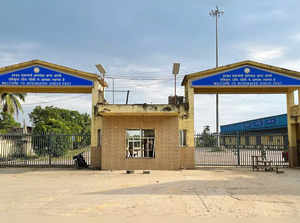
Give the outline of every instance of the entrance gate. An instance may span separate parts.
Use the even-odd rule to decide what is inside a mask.
[[[91,135],[43,135],[16,134],[12,135],[0,135],[0,167],[74,167],[74,163],[73,156],[81,153],[88,165],[90,165],[91,139]]]
[[[263,156],[267,160],[272,160],[272,165],[279,166],[289,166],[287,154],[288,148],[287,139],[287,135],[220,135],[220,146],[217,145],[217,136],[212,134],[195,134],[195,162],[196,166],[251,166],[252,164],[251,156]]]
[[[233,165],[245,165],[249,162],[241,163],[241,160],[245,153],[256,151],[258,152],[260,148],[268,153],[275,150],[267,148],[265,150],[263,145],[256,145],[254,149],[250,147],[245,147],[241,144],[232,145],[233,149],[228,146],[219,144],[218,149],[214,154],[221,154],[232,157],[226,161],[222,159],[218,162],[214,161],[216,156],[208,156],[213,152],[211,148],[201,149],[206,147],[198,147],[193,143],[194,123],[194,94],[285,94],[287,99],[287,117],[288,139],[288,146],[289,166],[294,167],[300,166],[300,154],[298,150],[300,139],[299,129],[300,119],[300,72],[295,71],[247,60],[220,67],[215,68],[187,75],[183,78],[182,84],[185,88],[185,96],[188,102],[189,110],[185,117],[188,124],[180,126],[180,128],[188,128],[187,138],[189,145],[196,147],[197,152],[195,154],[197,159],[201,153],[207,155],[204,157],[213,161],[196,161],[204,164]],[[295,104],[294,93],[298,89],[298,104]],[[281,151],[276,151],[279,155]],[[279,156],[275,155],[274,159]],[[239,159],[235,158],[239,156]]]
[[[92,95],[91,130],[91,135],[87,136],[79,135],[0,135],[0,166],[46,166],[50,167],[57,166],[75,166],[72,157],[80,152],[85,152],[83,154],[89,163],[91,159],[91,166],[95,168],[99,168],[99,162],[95,162],[99,156],[99,147],[97,144],[97,129],[101,129],[101,124],[96,125],[96,118],[97,105],[104,102],[103,92],[107,85],[103,78],[94,73],[90,73],[51,63],[39,60],[34,60],[0,68],[0,94],[9,92],[14,93],[83,93]],[[96,157],[95,159],[89,158]]]

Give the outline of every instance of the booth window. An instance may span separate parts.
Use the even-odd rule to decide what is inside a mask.
[[[97,134],[97,146],[100,147],[102,146],[102,140],[101,133],[101,129],[98,129]]]
[[[154,158],[155,156],[155,133],[154,129],[127,129],[126,132],[126,158]]]
[[[179,133],[179,145],[182,146],[186,146],[187,145],[186,142],[186,132],[188,131],[184,130],[180,130]]]

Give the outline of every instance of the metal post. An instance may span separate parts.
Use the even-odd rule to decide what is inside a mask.
[[[239,134],[236,135],[237,139],[236,137],[236,142],[237,156],[238,166],[242,165],[240,163],[240,144],[239,140],[240,142],[239,138]]]
[[[48,164],[51,168],[52,164],[51,158],[52,152],[52,146],[51,137],[51,133],[48,137]]]
[[[176,106],[176,75],[173,76],[175,77],[174,80],[175,80],[174,85],[174,94],[175,98],[174,96],[174,102]]]
[[[217,92],[216,97],[216,125],[217,141],[218,147],[220,147],[219,130],[219,95]],[[218,66],[218,14],[216,17],[216,69]]]
[[[215,10],[211,10],[209,14],[216,17],[216,69],[218,66],[218,17],[224,13],[224,11],[220,10],[219,9],[217,5]],[[219,131],[219,96],[217,92],[216,94],[216,126],[217,140],[218,146],[220,146]]]
[[[129,92],[131,91],[127,90],[126,103],[127,104],[128,104]]]
[[[114,86],[114,78],[112,78],[113,82],[113,105],[114,103],[114,92],[115,94],[114,89],[115,91]]]

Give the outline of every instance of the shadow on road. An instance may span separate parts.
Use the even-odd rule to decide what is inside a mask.
[[[288,181],[285,186],[285,184],[281,182],[283,186],[279,187],[276,181],[283,180],[279,178],[271,182],[268,182],[268,179],[253,177],[255,178],[243,178],[239,179],[235,178],[227,180],[186,180],[163,183],[158,182],[146,185],[141,186],[137,186],[126,188],[116,189],[104,191],[98,191],[94,192],[82,193],[82,195],[141,195],[139,194],[149,195],[153,194],[158,195],[203,195],[207,196],[216,195],[227,195],[231,196],[238,195],[287,195],[300,196],[299,183],[297,187],[297,185],[291,185]],[[273,176],[273,179],[279,175],[275,175],[267,177],[271,179]]]

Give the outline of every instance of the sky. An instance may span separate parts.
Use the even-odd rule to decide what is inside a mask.
[[[280,0],[241,1],[237,0],[218,1],[214,0],[190,0],[186,1],[172,0],[122,0],[53,0],[49,1],[31,0],[22,1],[10,0],[1,3],[0,26],[0,67],[35,59],[43,60],[93,73],[97,72],[95,64],[101,63],[105,68],[109,77],[113,77],[116,91],[130,90],[129,103],[167,103],[168,96],[174,94],[172,71],[172,63],[177,62],[181,63],[180,73],[177,82],[177,92],[183,95],[183,89],[180,84],[184,75],[215,67],[215,19],[209,16],[209,11],[217,5],[225,12],[219,20],[219,65],[221,66],[248,59],[272,65],[300,71],[300,25],[298,16],[300,2],[295,0],[284,1]],[[220,95],[220,125],[257,118],[286,113],[286,95]],[[23,104],[24,114],[18,115],[18,120],[30,123],[28,115],[36,106],[56,106],[91,113],[91,96],[83,94],[29,94]],[[195,100],[195,129],[200,132],[205,125],[210,125],[212,130],[215,131],[215,95],[196,95]],[[115,103],[125,103],[125,93],[119,91],[115,96]],[[112,93],[108,91],[105,96],[112,103]],[[109,78],[107,82],[111,91],[113,80]]]

